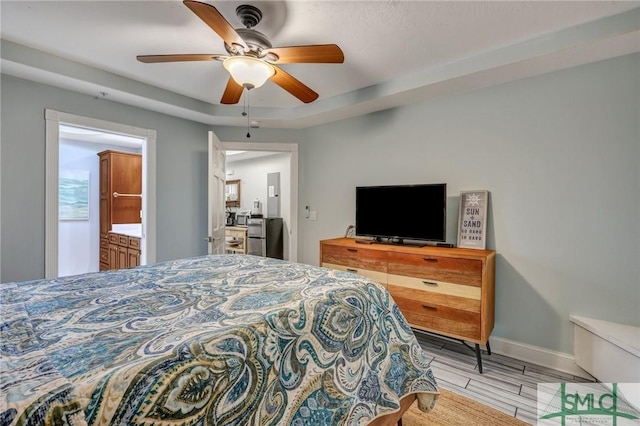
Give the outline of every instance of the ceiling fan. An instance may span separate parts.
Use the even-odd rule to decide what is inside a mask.
[[[234,29],[215,7],[205,3],[191,0],[184,0],[183,3],[222,38],[228,55],[220,54],[179,54],[157,55],[138,55],[137,60],[146,63],[193,61],[222,61],[230,76],[221,100],[222,104],[238,104],[244,88],[248,90],[262,86],[269,79],[303,102],[310,103],[317,99],[319,95],[314,91],[278,66],[282,64],[297,63],[344,63],[343,51],[335,44],[280,47],[273,47],[266,36],[253,28],[262,18],[262,12],[255,6],[244,4],[236,7],[236,14],[246,28]]]

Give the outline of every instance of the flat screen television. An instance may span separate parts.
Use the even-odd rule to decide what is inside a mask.
[[[357,236],[375,237],[377,241],[402,244],[407,240],[442,242],[446,241],[446,183],[432,184],[400,185],[378,186],[356,186],[356,209],[355,232]]]

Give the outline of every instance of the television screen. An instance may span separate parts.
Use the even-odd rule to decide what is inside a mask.
[[[356,187],[356,235],[388,239],[397,241],[388,241],[402,243],[403,239],[444,242],[446,238],[446,183],[434,184],[403,185],[383,186],[362,186]]]

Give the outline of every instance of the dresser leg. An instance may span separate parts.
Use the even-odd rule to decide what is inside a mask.
[[[479,344],[476,343],[475,346],[476,357],[477,359],[479,369],[479,373],[482,374],[482,365],[481,352]]]
[[[491,351],[489,343],[489,340],[487,340],[486,345],[486,347],[488,355],[491,355]]]

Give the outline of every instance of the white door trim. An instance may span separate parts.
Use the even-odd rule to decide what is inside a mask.
[[[297,262],[298,244],[298,145],[294,143],[262,143],[240,142],[222,142],[222,146],[226,150],[251,151],[262,151],[290,153],[290,173],[291,189],[290,197],[291,201],[290,206],[290,217],[289,260],[293,262]]]
[[[45,109],[46,128],[45,133],[45,278],[54,278],[58,276],[58,190],[59,168],[59,124],[67,124],[73,126],[94,129],[106,132],[138,137],[143,139],[142,148],[143,164],[142,169],[142,191],[143,197],[142,214],[143,230],[142,263],[155,263],[156,257],[156,131],[62,112],[50,109]]]

